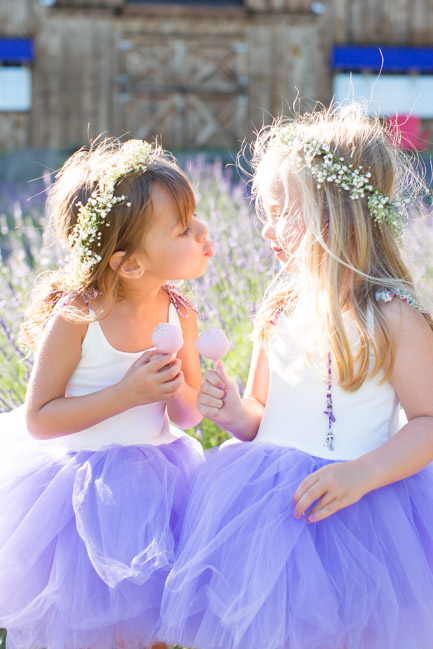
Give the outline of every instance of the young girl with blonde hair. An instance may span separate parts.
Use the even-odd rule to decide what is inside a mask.
[[[226,444],[198,469],[185,519],[178,557],[166,583],[162,608],[163,638],[201,649],[428,649],[433,635],[433,469],[429,464],[433,459],[433,320],[421,306],[398,246],[407,217],[404,193],[414,175],[377,120],[369,120],[358,107],[349,105],[345,109],[316,111],[288,122],[280,121],[259,136],[255,145],[253,191],[265,223],[262,233],[281,263],[281,271],[271,286],[256,319],[256,340],[249,380],[243,400],[221,366],[207,372],[198,400],[199,410],[245,443]],[[399,405],[404,405],[408,422],[399,430]]]
[[[206,226],[194,217],[195,201],[191,184],[169,155],[156,145],[134,139],[123,143],[108,140],[72,155],[58,174],[49,198],[52,221],[69,254],[63,267],[41,280],[29,308],[22,337],[37,349],[24,407],[0,416],[0,626],[7,628],[7,649],[111,649],[116,646],[131,649],[149,648],[156,639],[160,604],[165,578],[173,562],[192,470],[203,460],[200,444],[169,424],[169,420],[182,427],[192,427],[202,419],[195,403],[201,380],[198,354],[193,347],[198,335],[194,308],[169,281],[197,277],[204,273],[213,249]],[[157,353],[152,344],[152,332],[159,323],[169,322],[182,329],[184,344],[177,355]]]

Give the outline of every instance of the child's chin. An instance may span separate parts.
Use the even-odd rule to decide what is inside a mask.
[[[194,275],[194,278],[201,277],[206,272],[208,264],[210,257],[205,257],[205,259],[204,263],[198,272],[199,273]],[[193,279],[193,277],[190,278]]]
[[[292,259],[285,259],[287,260],[282,260],[280,261],[282,269],[287,272],[289,273],[293,273],[298,272],[298,266],[294,260]]]

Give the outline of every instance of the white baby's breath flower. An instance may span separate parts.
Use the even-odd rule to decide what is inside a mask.
[[[295,153],[298,164],[303,164],[310,168],[312,174],[316,180],[316,188],[321,189],[324,182],[329,183],[333,182],[340,188],[348,192],[351,199],[356,200],[366,197],[368,209],[376,225],[381,229],[385,223],[396,236],[400,237],[404,230],[405,224],[399,212],[403,201],[395,201],[391,202],[390,197],[384,195],[374,188],[370,181],[372,175],[370,171],[365,172],[362,165],[355,169],[352,163],[346,164],[344,158],[331,151],[329,144],[320,142],[315,138],[308,138],[302,139],[292,126],[290,125],[282,129],[277,129],[271,141],[271,146]]]
[[[107,169],[99,169],[93,176],[98,185],[84,206],[82,202],[77,202],[78,214],[76,223],[68,239],[70,250],[65,270],[65,281],[71,290],[77,290],[83,287],[95,266],[102,260],[101,255],[93,251],[94,244],[98,241],[97,247],[101,247],[100,239],[103,237],[100,228],[103,223],[106,227],[110,227],[109,214],[113,207],[126,201],[127,197],[123,195],[115,197],[114,193],[117,183],[126,176],[137,171],[144,172],[151,157],[152,145],[146,141],[138,140],[130,140],[124,144],[116,156],[113,156],[113,164]],[[131,202],[127,202],[127,207],[131,206]]]

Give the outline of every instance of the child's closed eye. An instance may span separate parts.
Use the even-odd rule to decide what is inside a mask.
[[[184,237],[185,237],[189,235],[191,231],[191,227],[189,226],[188,225],[185,229],[179,236]]]

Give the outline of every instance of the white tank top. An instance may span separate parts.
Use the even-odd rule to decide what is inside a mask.
[[[334,450],[330,451],[324,444],[328,428],[328,418],[325,412],[327,387],[325,374],[326,362],[319,363],[319,354],[309,360],[304,360],[300,351],[306,328],[297,326],[293,320],[281,315],[270,333],[268,348],[270,379],[267,401],[259,429],[254,442],[268,442],[283,446],[291,446],[318,457],[339,460],[354,459],[377,448],[386,442],[399,429],[399,399],[389,382],[379,383],[384,373],[380,372],[374,379],[367,379],[359,389],[353,392],[347,392],[338,386],[334,370],[332,385],[332,399],[335,421],[333,425],[334,439]],[[359,341],[355,327],[345,314],[345,324],[354,352]]]
[[[182,432],[170,426],[164,402],[156,402],[131,408],[84,430],[58,438],[58,443],[72,450],[96,450],[114,444],[127,445],[146,444],[157,445],[174,441]],[[66,395],[72,397],[85,395],[113,385],[121,380],[129,368],[146,350],[135,352],[123,352],[112,347],[104,336],[99,322],[95,321],[89,324],[82,346],[81,358],[66,388]],[[179,317],[173,304],[169,305],[169,322],[180,327]]]

